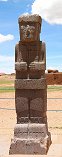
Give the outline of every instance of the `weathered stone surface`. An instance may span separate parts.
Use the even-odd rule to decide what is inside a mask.
[[[17,124],[14,130],[14,139],[12,141],[10,149],[10,154],[46,154],[47,152],[47,150],[50,144],[49,141],[50,141],[49,137],[50,138],[47,134],[46,125],[44,124],[24,124],[26,125],[22,124]]]
[[[46,80],[44,79],[37,79],[39,80],[35,79],[16,79],[15,81],[15,85],[16,89],[45,89],[46,87]]]
[[[24,123],[25,124],[30,122],[31,123],[36,123],[43,124],[47,124],[47,117],[46,116],[44,117],[38,117],[40,116],[37,117],[33,116],[35,117],[30,116],[32,117],[27,117],[26,115],[26,118],[24,113],[26,112],[23,112],[24,116],[23,114],[24,117],[21,117],[21,113],[17,113],[17,123],[20,124],[20,123],[23,124]],[[39,114],[38,113],[38,115],[39,115]],[[28,114],[28,116],[29,116],[29,115]]]
[[[46,124],[46,121],[45,121],[44,120],[46,116],[47,106],[46,108],[45,101],[46,101],[45,98],[47,99],[45,96],[45,90],[40,91],[42,90],[35,91],[37,90],[19,90],[19,89],[16,91],[15,98],[16,111],[17,115],[17,122],[19,123],[23,123],[23,122],[25,123],[30,121],[31,122],[36,123],[34,122],[38,123],[36,122],[40,123],[44,123],[44,121]]]
[[[16,89],[15,96],[15,100],[17,97],[30,98],[28,99],[32,100],[36,98],[42,98],[45,102],[47,100],[47,94],[44,93],[46,93],[45,90],[46,89],[36,89],[38,90],[34,89]],[[46,97],[46,100],[45,99]],[[44,102],[43,103],[44,105]]]
[[[44,75],[46,67],[46,52],[45,43],[43,42],[38,41],[38,42],[36,41],[32,41],[34,42],[30,42],[30,44],[29,44],[25,42],[18,42],[20,43],[16,44],[15,51],[15,62],[16,60],[15,64],[16,74],[16,78],[18,75],[18,78],[24,78],[22,79],[27,78],[33,78],[38,79],[44,77],[42,78],[46,77]],[[21,70],[21,74],[20,72]],[[19,75],[17,74],[19,73]],[[18,73],[17,72],[18,70]]]
[[[25,124],[16,124],[14,131],[14,136],[18,138],[21,137],[22,139],[25,138],[34,138],[32,139],[41,138],[45,138],[47,132],[46,131],[46,124],[41,124],[37,123],[39,124],[35,123],[28,123],[30,124],[27,123]]]
[[[34,15],[29,15],[31,14],[27,15],[21,15],[18,20],[19,23],[24,23],[28,22],[29,23],[30,21],[33,26],[33,23],[40,23],[40,26],[42,21],[40,20],[42,20],[40,16],[36,14]]]
[[[36,123],[43,124],[41,123],[47,124],[47,117],[45,116],[44,118],[43,116],[41,117],[37,116],[39,117],[32,116],[34,117],[30,117],[30,122],[32,123]],[[38,115],[39,115],[39,114],[38,113]]]
[[[28,139],[30,140],[24,139],[16,139],[12,140],[11,148],[9,154],[42,154],[42,155],[47,153],[46,147],[42,144],[41,143],[41,142],[37,140],[35,140],[31,139],[33,140]]]
[[[16,100],[16,105],[17,103],[16,110],[20,111],[21,109],[21,112],[25,110],[25,111],[28,110],[28,98],[21,97],[17,97]]]
[[[45,63],[43,62],[32,62],[29,66],[30,70],[34,71],[35,70],[40,70],[38,71],[45,70]]]
[[[34,15],[29,15],[27,16],[23,16],[19,17],[19,21],[18,19],[19,24],[20,34],[20,38],[23,42],[24,41],[28,42],[27,41],[29,42],[33,41],[37,40],[35,41],[39,40],[39,35],[41,27],[41,21],[42,21],[40,16],[36,15],[32,16]]]
[[[16,62],[15,65],[15,70],[20,71],[24,71],[22,70],[27,71],[27,63],[25,62]]]

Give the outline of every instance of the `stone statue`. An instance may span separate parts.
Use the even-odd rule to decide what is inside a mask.
[[[46,113],[47,109],[47,88],[45,76],[46,62],[46,47],[44,42],[40,41],[40,35],[42,19],[41,18],[39,15],[29,15],[25,16],[23,15],[19,18],[18,22],[19,22],[20,37],[20,41],[16,44],[15,51],[15,68],[16,72],[15,89],[15,102],[17,118],[17,123],[14,130],[14,138],[12,141],[10,149],[10,154],[46,154],[49,146],[51,143],[51,137],[49,131],[48,133],[47,117]]]

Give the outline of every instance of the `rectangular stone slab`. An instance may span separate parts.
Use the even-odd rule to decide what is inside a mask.
[[[15,88],[18,89],[45,89],[46,87],[46,79],[16,79],[15,82]]]
[[[15,137],[23,139],[27,138],[28,140],[28,138],[33,139],[31,138],[36,139],[40,139],[38,138],[44,139],[46,136],[47,135],[46,124],[32,123],[28,123],[24,124],[16,124],[15,128],[14,129],[14,133]]]

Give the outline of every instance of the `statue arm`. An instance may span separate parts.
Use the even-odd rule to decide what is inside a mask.
[[[20,60],[19,62],[17,58],[19,58],[18,54],[19,56],[19,43],[17,43],[15,47],[15,70],[19,71],[23,70],[27,70],[27,63],[21,60],[21,57]],[[20,53],[21,53],[21,52],[20,51]]]
[[[45,70],[46,68],[46,47],[44,42],[42,43],[41,44],[41,51],[40,49],[41,53],[40,51],[39,61],[37,61],[31,62],[30,67],[29,65],[30,70],[35,70],[33,71],[38,70]]]

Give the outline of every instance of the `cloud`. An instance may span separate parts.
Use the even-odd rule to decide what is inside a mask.
[[[2,72],[7,73],[11,73],[15,72],[14,68],[15,70],[15,65],[14,61],[15,63],[14,59],[15,61],[15,56],[8,56],[0,55],[0,74]]]
[[[0,55],[0,62],[14,62],[14,58],[16,57],[12,56],[6,56]]]
[[[24,12],[22,15],[26,16],[30,14],[28,12]]]
[[[51,24],[62,24],[62,0],[50,0],[52,1],[48,0],[35,0],[32,5],[32,11],[31,9],[32,14],[38,14],[46,21]]]
[[[0,35],[0,43],[12,40],[14,39],[14,36],[10,34],[9,34],[5,36],[1,34]]]

